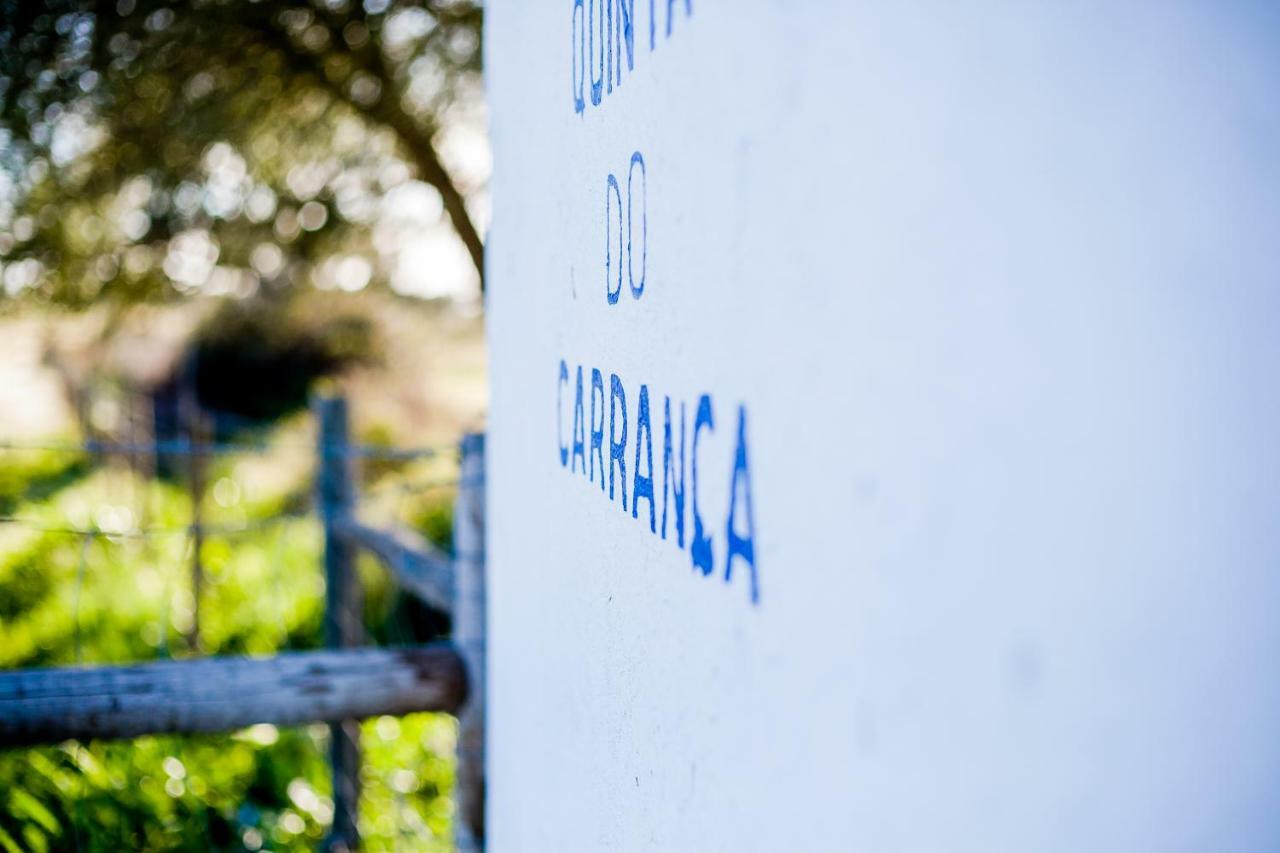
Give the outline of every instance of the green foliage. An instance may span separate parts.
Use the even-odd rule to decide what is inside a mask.
[[[50,571],[55,562],[55,540],[51,537],[40,537],[26,547],[6,555],[4,561],[0,566],[0,624],[12,624],[22,616],[33,610],[49,597],[55,586],[54,572]]]
[[[449,842],[452,804],[450,797],[454,781],[454,763],[452,759],[456,749],[456,721],[448,717],[432,714],[416,714],[403,717],[381,717],[364,723],[362,741],[365,763],[362,774],[363,798],[360,830],[368,851],[453,849]]]
[[[435,545],[447,553],[453,553],[453,504],[455,497],[454,489],[433,491],[418,502],[411,517],[411,525],[419,530]]]
[[[73,742],[0,757],[0,816],[0,838],[20,839],[18,849],[107,851],[130,850],[239,850],[261,848],[296,851],[313,850],[322,838],[333,809],[324,794],[327,769],[323,757],[327,736],[324,726],[292,731],[260,726],[231,737],[142,737],[129,742],[82,745]]]
[[[0,467],[0,514],[10,514],[22,500],[38,499],[53,493],[82,475],[87,469],[87,458],[81,454],[73,454],[42,450],[17,450]]]
[[[280,517],[308,489],[311,474],[272,458],[219,458],[210,466],[210,498],[203,509],[210,532],[202,551],[206,583],[200,606],[200,649],[189,649],[186,638],[193,614],[190,586],[189,495],[164,481],[142,479],[115,463],[90,469],[79,457],[59,463],[49,458],[23,466],[27,481],[2,459],[13,494],[48,481],[50,472],[76,471],[61,487],[15,505],[14,515],[33,523],[0,526],[0,667],[139,661],[196,654],[263,654],[318,646],[324,597],[320,529],[313,517]],[[333,816],[324,725],[285,730],[261,724],[229,736],[145,737],[125,742],[65,743],[59,746],[0,752],[0,851],[233,850],[314,850]],[[361,828],[367,850],[448,850],[455,722],[443,714],[369,720],[363,729]],[[367,592],[367,627],[373,637],[404,641],[421,633],[383,568],[361,561]],[[93,538],[67,532],[68,526],[104,531]],[[131,535],[141,527],[152,532],[146,537]]]
[[[382,195],[414,177],[436,188],[451,223],[479,269],[482,262],[480,239],[465,207],[465,187],[437,150],[437,135],[459,104],[479,98],[480,8],[467,0],[315,0],[117,0],[0,0],[0,255],[5,261],[3,294],[79,308],[103,299],[121,302],[169,300],[196,292],[244,295],[257,289],[284,290],[324,274],[328,258],[375,255],[370,228]],[[338,274],[330,286],[347,286],[361,277]]]

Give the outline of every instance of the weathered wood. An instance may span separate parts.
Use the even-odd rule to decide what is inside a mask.
[[[356,647],[363,642],[363,597],[355,564],[355,548],[339,530],[340,524],[352,515],[355,501],[354,486],[348,449],[348,418],[345,398],[318,398],[315,409],[318,432],[318,486],[320,513],[324,531],[326,586],[325,637],[329,648]],[[357,811],[360,791],[359,780],[360,759],[358,726],[349,719],[333,721],[330,726],[331,738],[330,757],[334,796],[334,823],[325,845],[328,850],[345,850],[358,848]]]
[[[453,568],[449,557],[434,547],[423,537],[410,529],[398,526],[387,529],[375,529],[349,517],[337,521],[337,529],[351,544],[364,548],[379,558],[389,569],[403,588],[429,605],[447,613],[452,612],[453,594]]]
[[[453,623],[454,640],[464,660],[469,679],[469,698],[459,714],[457,789],[459,820],[455,821],[455,838],[458,851],[483,850],[485,843],[485,719],[486,615],[485,502],[485,445],[482,433],[464,436],[462,443],[460,484],[454,510],[455,580]]]
[[[466,675],[459,654],[450,644],[441,643],[418,647],[290,653],[268,658],[210,658],[116,667],[76,667],[0,672],[0,746],[11,747],[72,739],[127,738],[145,734],[219,732],[259,723],[289,725],[423,711],[455,712],[466,696]]]

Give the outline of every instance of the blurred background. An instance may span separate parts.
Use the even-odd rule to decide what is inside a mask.
[[[315,513],[315,427],[308,402],[320,393],[349,401],[361,516],[411,528],[448,551],[460,434],[483,427],[486,391],[482,304],[489,156],[481,75],[481,8],[474,2],[379,0],[0,0],[0,669],[311,649],[323,644],[322,534]],[[0,850],[311,850],[320,844],[333,817],[325,725],[286,730],[262,725],[227,736],[167,736],[0,751]],[[364,724],[360,829],[365,849],[450,849],[456,722],[443,714],[371,719]],[[406,596],[372,557],[360,557],[365,629],[376,644],[420,643],[448,633],[448,617]]]

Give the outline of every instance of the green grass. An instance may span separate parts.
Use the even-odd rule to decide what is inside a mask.
[[[314,518],[281,515],[306,504],[310,472],[282,464],[278,476],[262,476],[263,460],[219,459],[211,468],[204,514],[211,531],[201,551],[206,581],[199,607],[200,639],[196,649],[187,640],[196,610],[191,591],[190,501],[180,485],[140,478],[121,466],[91,466],[84,457],[43,455],[22,463],[0,450],[0,505],[27,524],[0,524],[0,668],[97,663],[122,663],[210,654],[261,654],[319,646],[324,592],[320,530]],[[232,735],[147,737],[125,742],[68,743],[35,749],[0,752],[0,851],[235,850],[311,850],[318,846],[332,817],[325,726],[286,729],[258,726]],[[449,850],[455,722],[443,714],[367,720],[363,729],[361,828],[366,850]],[[446,625],[398,593],[380,566],[362,558],[368,633],[380,643],[429,640]],[[391,511],[438,539],[447,539],[451,494],[445,489],[399,498]],[[377,473],[384,480],[412,482],[424,475],[411,466]],[[104,531],[94,537],[68,532],[68,528]],[[245,463],[257,466],[254,477],[243,476]],[[150,536],[127,535],[142,527]]]

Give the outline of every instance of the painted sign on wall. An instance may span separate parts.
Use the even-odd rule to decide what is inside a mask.
[[[1279,13],[1266,5],[941,5],[678,0],[565,0],[489,6],[486,40],[495,157],[489,307],[493,391],[489,446],[489,824],[493,850],[1076,850],[1261,849],[1280,845],[1280,618],[1280,251]]]

